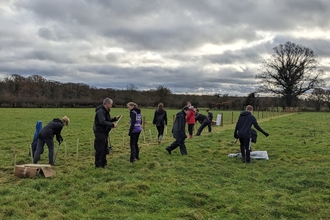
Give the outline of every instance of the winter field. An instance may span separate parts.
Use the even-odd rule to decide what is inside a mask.
[[[253,150],[268,151],[269,160],[252,160],[252,164],[243,164],[240,159],[227,156],[231,153],[239,152],[239,144],[233,145],[233,131],[239,112],[212,110],[215,120],[218,113],[223,113],[223,126],[214,126],[211,134],[205,128],[201,136],[186,140],[188,155],[182,157],[178,149],[174,150],[170,156],[164,149],[174,140],[171,135],[173,117],[179,110],[167,109],[169,124],[162,143],[158,146],[156,129],[152,124],[154,109],[141,109],[146,122],[144,132],[140,137],[140,160],[133,164],[129,162],[129,139],[128,132],[129,114],[127,108],[113,108],[110,116],[123,115],[116,129],[111,132],[112,151],[108,157],[108,166],[104,169],[95,169],[92,126],[94,118],[94,109],[62,109],[0,109],[1,116],[0,173],[0,219],[180,219],[329,219],[330,213],[330,154],[329,129],[330,113],[294,113],[290,114],[263,112],[254,112],[261,127],[271,135],[267,138],[258,132],[257,143],[252,145]],[[55,117],[60,117],[68,115],[72,123],[61,132],[65,142],[59,147],[55,145],[55,153],[58,149],[56,164],[56,175],[49,178],[38,176],[34,178],[19,178],[14,175],[14,163],[19,164],[31,163],[29,148],[35,129],[36,122],[41,119],[44,126]],[[48,163],[48,150],[46,146],[39,163]],[[205,109],[200,109],[201,114],[206,114]]]

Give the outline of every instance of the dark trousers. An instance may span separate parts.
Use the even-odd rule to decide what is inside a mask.
[[[192,135],[193,133],[194,124],[188,124],[188,131],[189,135]]]
[[[199,136],[204,128],[210,124],[209,120],[204,120],[201,125],[198,129],[196,135],[197,136]]]
[[[180,147],[180,151],[182,155],[186,155],[187,153],[186,147],[184,141],[186,139],[177,139],[168,147],[166,148],[170,151],[171,151],[177,148],[178,147]]]
[[[131,153],[130,158],[130,162],[134,162],[134,161],[139,159],[139,149],[138,142],[140,134],[140,132],[138,133],[131,133],[130,138],[130,147]]]
[[[103,167],[108,164],[107,163],[106,155],[108,146],[108,135],[103,133],[95,133],[94,147],[95,151],[95,167]]]
[[[208,125],[208,132],[211,132],[212,130],[212,125],[211,127],[212,123],[212,119],[209,119],[210,123]]]
[[[34,164],[37,164],[40,159],[40,155],[43,154],[44,150],[44,145],[46,144],[48,148],[49,153],[48,154],[49,160],[49,164],[54,165],[54,144],[53,139],[47,138],[48,139],[38,138],[36,150],[34,154]]]
[[[164,131],[164,125],[160,126],[156,126],[158,133],[158,139],[160,139],[160,135],[162,138]]]
[[[250,162],[250,154],[251,146],[250,148],[251,144],[251,138],[239,138],[240,144],[240,148],[242,156],[242,160],[244,160],[246,162]]]

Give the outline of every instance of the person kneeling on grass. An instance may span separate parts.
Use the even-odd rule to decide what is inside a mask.
[[[180,147],[180,151],[182,155],[186,155],[187,153],[186,147],[184,142],[187,137],[187,136],[185,132],[186,114],[188,113],[189,109],[187,106],[183,108],[183,110],[177,113],[176,116],[173,126],[172,130],[173,136],[176,140],[169,146],[166,149],[170,155],[172,153],[170,152],[178,147]]]
[[[57,142],[60,144],[64,141],[61,135],[62,128],[69,125],[70,121],[70,119],[66,116],[65,115],[62,119],[56,118],[55,118],[39,131],[36,151],[34,154],[34,164],[37,164],[40,159],[40,156],[43,152],[45,143],[48,147],[49,155],[48,153],[49,159],[49,164],[55,166],[54,159],[54,145],[53,138],[55,134]]]

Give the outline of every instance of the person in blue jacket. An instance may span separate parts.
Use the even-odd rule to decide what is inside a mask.
[[[173,136],[175,139],[175,140],[170,146],[166,147],[167,152],[170,154],[171,154],[171,150],[172,151],[178,147],[180,147],[180,151],[182,155],[186,155],[187,153],[186,147],[185,144],[185,140],[187,137],[186,133],[185,132],[186,116],[189,111],[189,107],[187,106],[185,106],[182,110],[176,114],[176,117],[173,126],[172,130]]]
[[[251,139],[252,138],[251,133],[251,129],[252,125],[259,131],[265,135],[267,137],[270,135],[262,129],[258,124],[256,118],[252,115],[253,109],[252,105],[247,105],[245,111],[241,112],[235,127],[234,136],[235,139],[239,139],[240,143],[240,148],[242,156],[242,161],[246,163],[250,163]]]

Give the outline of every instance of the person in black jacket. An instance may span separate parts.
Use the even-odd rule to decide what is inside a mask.
[[[200,114],[198,109],[196,108],[194,109],[195,113],[195,120],[199,122],[201,125],[198,129],[196,135],[196,136],[200,136],[202,131],[205,127],[210,125],[211,123],[206,115]]]
[[[118,120],[121,116],[119,115],[114,118],[110,118],[110,107],[111,109],[113,103],[112,99],[106,97],[103,101],[103,105],[101,105],[97,106],[95,110],[96,114],[95,115],[93,127],[93,131],[95,136],[94,144],[95,154],[95,167],[98,168],[104,168],[106,164],[107,166],[107,161],[106,156],[108,148],[108,139],[110,130],[117,127],[117,124],[113,123],[113,122]]]
[[[180,151],[182,155],[186,155],[187,153],[186,147],[184,142],[187,137],[185,132],[186,116],[189,110],[189,106],[188,108],[187,106],[183,108],[182,111],[178,112],[175,119],[172,130],[173,136],[176,140],[169,146],[165,148],[168,152],[170,154],[172,153],[170,152],[178,147],[180,147]]]
[[[164,110],[164,105],[163,103],[159,103],[157,109],[155,111],[153,120],[153,124],[157,126],[156,127],[158,132],[158,143],[159,145],[161,141],[163,136],[164,130],[165,125],[167,125],[167,113],[165,109]]]
[[[212,128],[211,124],[212,126],[213,114],[210,110],[211,109],[206,109],[207,115],[208,113],[208,118],[210,122],[208,125],[208,131],[211,132],[212,130]]]
[[[241,112],[235,127],[234,136],[235,139],[239,139],[240,143],[240,148],[242,156],[242,161],[246,163],[250,163],[250,153],[251,147],[250,149],[251,139],[251,130],[252,124],[258,131],[262,132],[267,138],[270,135],[262,129],[258,124],[256,118],[252,115],[253,109],[252,105],[248,105],[247,107],[246,105],[246,110]]]
[[[70,121],[70,119],[66,116],[65,115],[62,119],[56,118],[55,118],[39,131],[36,150],[34,154],[34,159],[32,163],[37,164],[40,159],[40,155],[43,153],[45,144],[47,145],[49,152],[48,156],[49,158],[49,164],[55,166],[54,159],[54,144],[53,139],[55,134],[57,142],[60,144],[64,141],[61,135],[62,128],[69,125]]]

